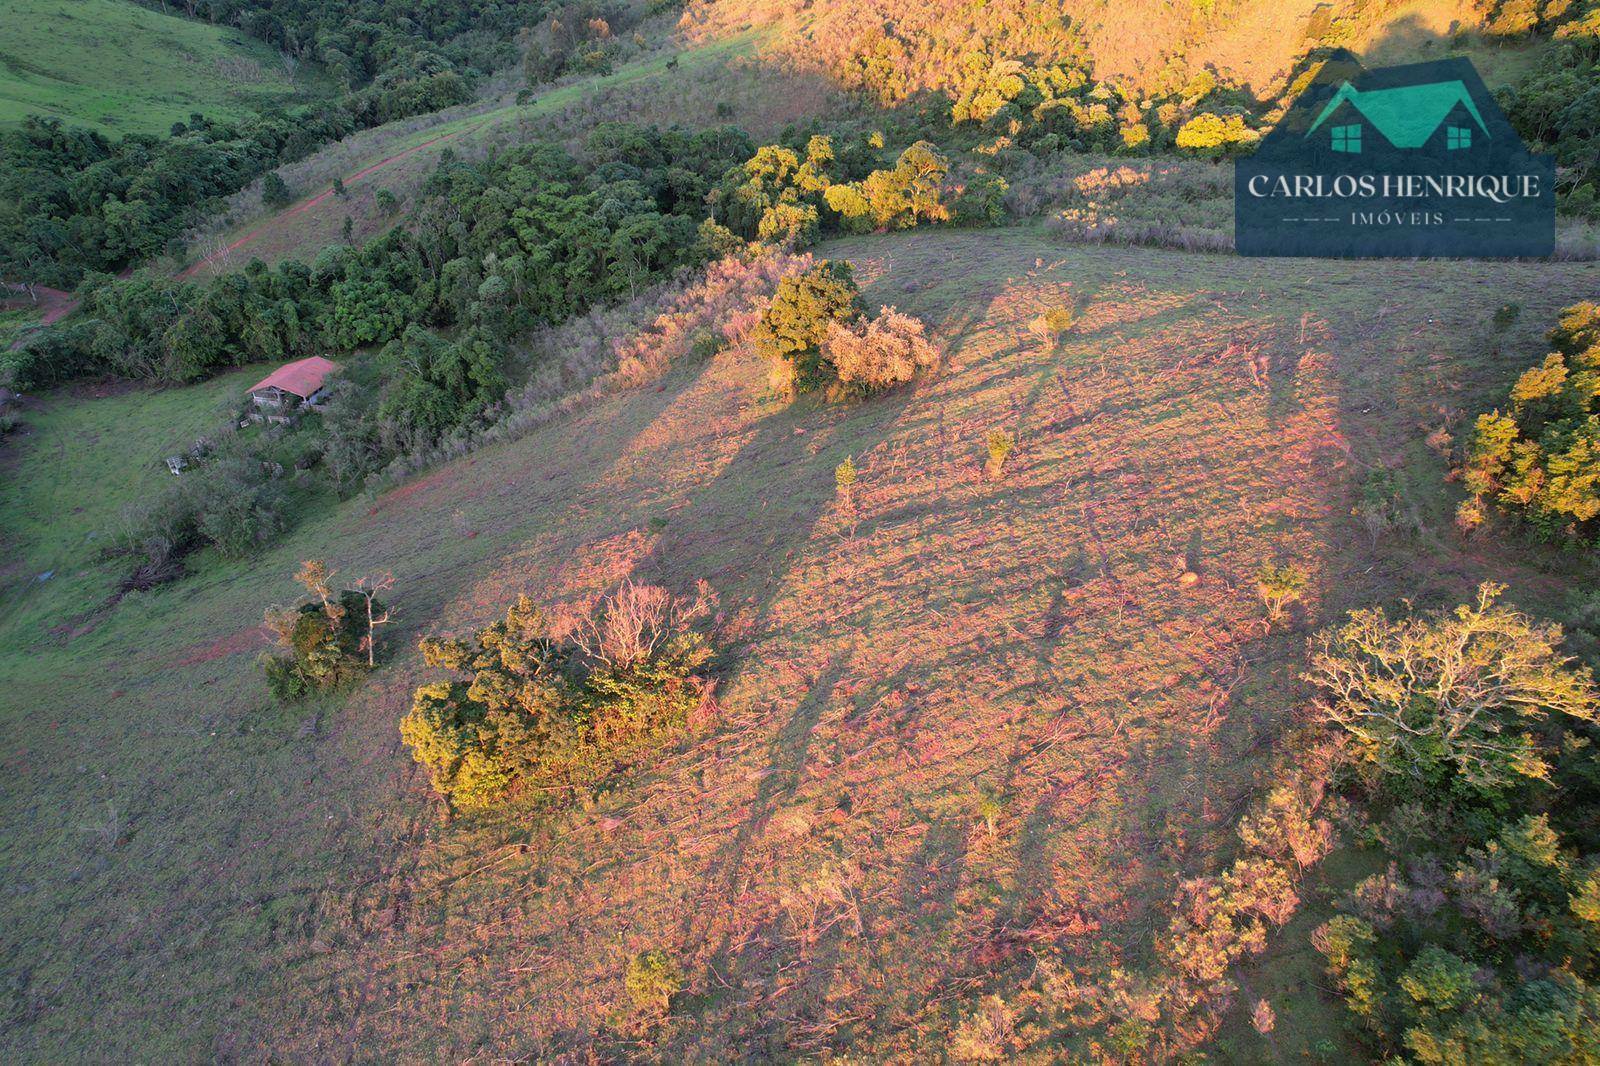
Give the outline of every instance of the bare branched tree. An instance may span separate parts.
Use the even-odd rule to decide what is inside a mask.
[[[324,612],[331,622],[336,622],[343,616],[344,610],[333,595],[332,581],[339,571],[329,568],[323,560],[305,560],[295,575],[295,580],[320,601]]]
[[[715,602],[708,583],[698,582],[694,597],[678,597],[657,586],[639,585],[628,578],[614,594],[574,620],[570,639],[592,660],[619,670],[627,670],[649,661],[677,635],[686,632],[694,623],[710,614]]]
[[[375,666],[375,627],[392,621],[392,609],[386,605],[380,606],[377,601],[378,595],[393,588],[395,580],[391,571],[382,571],[375,574],[364,576],[347,589],[360,595],[365,602],[367,626],[366,635],[362,642],[368,654],[369,666]]]

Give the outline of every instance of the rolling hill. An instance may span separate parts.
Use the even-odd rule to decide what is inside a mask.
[[[1554,41],[1496,42],[1473,0],[696,0],[640,23],[608,61],[610,26],[585,20],[565,74],[519,92],[519,71],[473,81],[473,100],[363,130],[278,167],[288,207],[268,208],[259,178],[183,241],[122,280],[96,279],[63,332],[121,354],[95,287],[149,301],[125,348],[228,321],[213,360],[130,381],[63,374],[69,383],[2,400],[20,427],[0,444],[0,1055],[5,1061],[1356,1061],[1378,1045],[1335,995],[1311,932],[1385,865],[1371,844],[1386,828],[1329,787],[1340,846],[1295,869],[1285,918],[1258,951],[1221,959],[1214,987],[1237,983],[1233,999],[1157,997],[1188,887],[1233,868],[1243,814],[1284,778],[1307,726],[1316,722],[1306,651],[1349,610],[1460,603],[1486,580],[1520,608],[1553,620],[1594,579],[1594,552],[1461,531],[1454,478],[1475,415],[1505,403],[1560,309],[1600,293],[1600,236],[1575,214],[1562,216],[1569,260],[1508,262],[1245,259],[1231,248],[1232,162],[1124,142],[1116,124],[1163,99],[1173,133],[1193,106],[1260,120],[1320,30],[1377,63],[1470,54],[1496,86],[1518,78]],[[632,581],[715,594],[713,684],[683,730],[602,778],[550,797],[526,784],[488,811],[448,807],[401,740],[426,663],[419,644],[503,619],[520,594],[560,615]],[[833,155],[832,191],[889,187],[906,147],[940,138],[950,168],[933,181],[955,218],[902,210],[869,234],[830,199],[808,255],[850,262],[868,311],[894,307],[925,323],[942,365],[872,399],[782,395],[751,338],[756,312],[706,296],[701,319],[670,314],[718,270],[774,273],[803,255],[737,239],[723,196],[779,194],[777,149],[695,183],[687,149],[595,163],[585,144],[601,122],[736,126],[763,144]],[[16,0],[0,13],[0,123],[40,107],[113,133],[160,131],[192,110],[236,114],[321,88],[233,31],[106,0]],[[346,577],[393,571],[392,623],[360,684],[279,703],[258,658],[271,646],[265,615],[301,596],[292,575],[322,558]],[[987,51],[1083,65],[1151,99],[1125,103],[1109,135],[1034,149],[1023,114],[953,124],[951,101],[915,95],[983,78]],[[284,432],[249,426],[175,482],[164,461],[239,416],[244,390],[278,363],[239,367],[239,351],[346,362],[354,414],[324,410]],[[696,251],[557,315],[495,319],[598,283],[562,242],[581,240],[596,262],[630,262],[597,220],[660,202],[651,185],[697,210],[661,221],[660,240]],[[233,557],[139,509],[175,485],[276,486],[282,510],[249,529]],[[568,148],[599,191],[567,228],[540,199],[559,183],[487,165],[535,140]],[[375,440],[418,407],[381,412],[406,383],[448,404],[469,376],[495,394],[435,435]],[[662,953],[684,985],[650,1011],[630,995],[630,962]],[[1260,577],[1268,564],[1298,568],[1305,585],[1282,618],[1267,616]],[[482,228],[483,243],[418,245],[403,263],[374,238]],[[987,173],[1005,176],[1002,212],[962,215],[957,199]],[[16,293],[0,319],[0,345],[33,333],[41,311]],[[861,91],[881,44],[902,81],[884,99]],[[348,341],[323,325],[353,307],[381,325]],[[348,480],[331,477],[339,446],[381,455]],[[307,264],[275,292],[251,261]],[[1083,81],[1085,128],[1113,88]],[[464,195],[419,206],[425,183]],[[177,579],[134,580],[146,559]]]
[[[1529,563],[1454,540],[1428,435],[1451,408],[1475,409],[1504,388],[1519,359],[1490,341],[1488,293],[1519,292],[1534,323],[1600,284],[1594,264],[1270,262],[1152,250],[1070,247],[1033,228],[857,238],[821,250],[857,263],[870,302],[894,303],[927,319],[949,354],[944,372],[916,390],[857,405],[774,404],[760,364],[738,347],[435,470],[384,495],[340,504],[244,562],[204,560],[197,577],[102,608],[120,573],[95,546],[114,500],[89,500],[91,487],[155,465],[250,374],[176,392],[50,398],[6,472],[4,526],[23,531],[0,607],[8,748],[0,874],[14,890],[0,948],[15,975],[3,1040],[9,1053],[231,1055],[268,1044],[288,1058],[506,1055],[643,1054],[618,1011],[624,958],[649,946],[672,950],[692,973],[689,998],[647,1045],[669,1060],[847,1049],[902,1059],[932,1055],[976,995],[1036,996],[1029,944],[1046,933],[1092,965],[1147,966],[1150,933],[1177,880],[1213,864],[1279,733],[1295,721],[1294,678],[1306,632],[1391,587],[1448,599],[1496,573],[1529,605],[1559,599],[1571,559]],[[592,594],[628,574],[681,588],[705,578],[719,593],[727,643],[714,712],[681,741],[572,811],[513,810],[442,827],[394,729],[423,670],[414,639],[488,621],[521,591],[553,604]],[[397,661],[342,705],[273,708],[253,668],[262,606],[286,598],[296,561],[314,554],[344,568],[393,567],[400,579]],[[1299,559],[1313,574],[1312,592],[1291,625],[1264,631],[1249,575],[1264,558]],[[1349,513],[1372,470],[1394,471],[1419,525],[1415,537],[1374,542]],[[810,937],[788,933],[785,899],[841,877],[860,914]],[[1325,1038],[1306,971],[1259,976],[1302,994],[1308,1017],[1286,1014],[1279,1041]],[[1078,333],[1052,353],[1026,323],[1063,300],[1085,309]],[[852,534],[833,504],[833,468],[848,455],[861,468],[860,525]],[[983,436],[997,426],[1015,433],[1018,449],[1003,481],[982,477]],[[973,813],[984,782],[1008,797],[992,834]],[[1262,1055],[1249,1028],[1230,1035],[1242,1060]],[[1517,327],[1505,350],[1532,343],[1532,325]]]
[[[217,119],[239,117],[258,109],[328,90],[315,70],[300,66],[292,77],[275,51],[239,32],[165,14],[122,0],[9,0],[0,10],[0,123],[16,123],[29,114],[45,115],[112,134],[162,133],[197,110]]]

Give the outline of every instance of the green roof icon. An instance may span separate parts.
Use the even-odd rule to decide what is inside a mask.
[[[1310,137],[1343,103],[1348,102],[1397,148],[1411,149],[1423,146],[1458,104],[1463,105],[1487,137],[1490,132],[1465,85],[1460,79],[1393,88],[1365,91],[1358,90],[1348,81],[1344,82],[1325,106],[1306,134]]]

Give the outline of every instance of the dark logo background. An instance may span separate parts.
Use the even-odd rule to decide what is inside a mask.
[[[1237,161],[1235,189],[1237,252],[1252,256],[1389,257],[1547,257],[1554,248],[1554,162],[1527,150],[1467,58],[1366,70],[1347,52],[1327,62],[1254,154]],[[1456,195],[1441,195],[1407,179],[1413,176],[1447,181],[1453,175]],[[1283,189],[1280,178],[1300,194],[1252,196],[1251,189]]]

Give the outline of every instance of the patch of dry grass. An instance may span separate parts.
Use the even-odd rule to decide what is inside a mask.
[[[1447,500],[1421,500],[1422,535],[1376,546],[1349,512],[1361,473],[1403,455],[1424,466],[1437,420],[1503,392],[1520,359],[1491,345],[1484,291],[1518,292],[1533,323],[1600,284],[1593,265],[1257,261],[1129,248],[1063,247],[1033,229],[860,238],[821,250],[855,261],[869,300],[925,319],[948,360],[935,378],[863,405],[780,405],[765,393],[765,368],[737,346],[434,471],[387,496],[317,517],[261,556],[128,601],[86,638],[6,631],[4,845],[0,873],[11,885],[0,942],[15,983],[1,1046],[18,1053],[279,1057],[420,1056],[780,1057],[848,1048],[869,1056],[930,1058],[989,1001],[1052,994],[1033,983],[1038,956],[1087,968],[1146,965],[1178,879],[1215,867],[1277,735],[1294,720],[1304,633],[1348,607],[1397,594],[1450,600],[1492,572],[1528,604],[1559,597],[1574,561],[1551,557],[1543,573],[1452,537]],[[396,570],[394,644],[483,624],[522,590],[552,604],[580,601],[630,577],[682,591],[705,577],[723,604],[718,709],[677,744],[576,806],[441,825],[395,730],[423,668],[407,653],[346,702],[288,719],[271,710],[246,654],[196,655],[287,594],[285,574],[304,556]],[[660,949],[681,966],[688,985],[663,1020],[634,1013],[623,984],[628,960]],[[1253,585],[1258,566],[1269,559],[1298,560],[1311,575],[1305,598],[1269,631]],[[1017,441],[1001,481],[983,477],[986,434],[1000,427]],[[1047,346],[1028,323],[1061,305],[1080,310],[1072,331]],[[834,470],[850,455],[858,472],[849,514],[839,506]],[[23,477],[51,461],[25,451]]]

